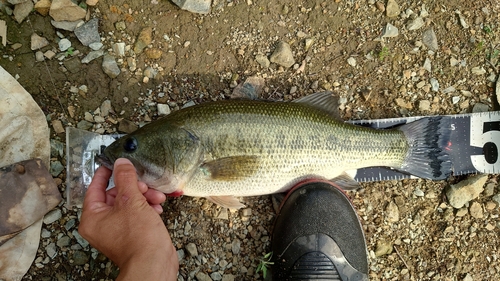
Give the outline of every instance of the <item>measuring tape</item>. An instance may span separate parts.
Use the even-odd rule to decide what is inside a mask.
[[[452,164],[453,174],[458,175],[481,173],[500,173],[499,151],[500,143],[500,111],[478,113],[442,116],[442,118],[449,118],[451,124],[450,127],[451,133],[450,137],[452,148],[449,152]],[[383,167],[369,167],[348,172],[356,181],[361,182],[389,180],[398,180],[412,178],[416,177]],[[348,121],[348,123],[368,127],[379,129],[385,129],[405,124],[425,117],[426,116],[418,117],[399,118],[368,120]]]

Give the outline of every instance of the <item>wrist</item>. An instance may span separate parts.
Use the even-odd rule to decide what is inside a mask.
[[[160,250],[156,250],[145,254],[138,254],[133,256],[119,265],[120,267],[120,272],[117,281],[131,281],[136,280],[147,281],[152,280],[157,281],[176,280],[177,272],[178,268],[177,255],[175,255],[175,260],[173,260],[164,252]]]

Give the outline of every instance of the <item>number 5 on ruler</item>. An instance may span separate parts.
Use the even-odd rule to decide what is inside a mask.
[[[470,146],[479,147],[483,149],[483,155],[471,155],[471,161],[474,167],[479,171],[485,173],[500,173],[500,162],[498,158],[500,145],[500,115],[488,113],[484,113],[482,114],[475,114],[471,116],[470,135]]]

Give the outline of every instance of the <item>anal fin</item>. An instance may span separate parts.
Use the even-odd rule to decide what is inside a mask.
[[[341,188],[345,190],[354,190],[360,188],[360,187],[359,183],[355,181],[352,177],[345,172],[342,173],[342,174],[330,180],[332,181]]]
[[[231,209],[239,209],[245,207],[245,205],[240,202],[235,196],[210,196],[206,198],[221,207],[225,207]]]

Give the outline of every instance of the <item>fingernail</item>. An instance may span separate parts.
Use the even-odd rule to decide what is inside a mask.
[[[132,164],[131,161],[125,158],[118,158],[115,162],[114,164],[115,166],[120,165],[130,165]]]

